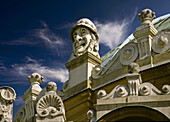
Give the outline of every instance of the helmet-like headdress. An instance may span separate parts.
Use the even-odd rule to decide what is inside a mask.
[[[72,28],[70,35],[71,38],[74,43],[73,33],[76,28],[81,26],[84,27],[88,28],[89,29],[93,32],[95,36],[97,41],[98,41],[99,37],[97,33],[97,30],[95,26],[89,19],[85,18],[81,19],[78,21],[77,22]]]

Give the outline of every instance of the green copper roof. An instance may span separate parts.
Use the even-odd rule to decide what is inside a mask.
[[[116,55],[118,51],[128,43],[131,41],[136,41],[133,35],[133,32],[130,36],[125,39],[125,41],[109,52],[103,56],[101,57],[102,61],[102,64],[100,65],[105,66],[109,61],[110,60]],[[166,15],[159,17],[153,20],[152,23],[153,23],[155,28],[159,31],[160,31],[169,27],[170,27],[170,14],[166,14]]]

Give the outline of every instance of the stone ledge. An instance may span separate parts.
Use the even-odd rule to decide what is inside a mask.
[[[158,95],[156,96],[134,96],[122,97],[118,98],[102,99],[98,99],[97,101],[97,105],[108,105],[123,104],[138,103],[143,104],[141,103],[152,102],[163,102],[170,101],[170,95]],[[170,105],[170,102],[169,103]]]
[[[95,65],[101,64],[102,62],[102,60],[91,53],[90,52],[86,52],[86,53],[72,60],[65,64],[66,67],[70,70],[71,70],[86,62],[89,62]]]

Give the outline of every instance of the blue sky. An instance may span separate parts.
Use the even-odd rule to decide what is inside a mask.
[[[68,60],[71,54],[72,48],[72,42],[70,38],[70,32],[73,25],[81,18],[88,18],[94,22],[97,27],[99,35],[100,48],[99,54],[102,56],[126,39],[140,24],[140,22],[137,15],[145,8],[149,8],[155,12],[157,17],[170,13],[170,0],[85,0],[87,1],[79,0],[11,0],[1,0],[0,3],[0,69],[0,86],[10,86],[14,88],[17,94],[17,98],[14,104],[14,114],[23,103],[21,98],[26,90],[30,87],[27,77],[31,75],[32,73],[37,72],[43,76],[45,81],[41,85],[43,89],[49,81],[53,81],[57,83],[59,89],[61,90],[63,84],[68,78],[68,72],[64,65]]]

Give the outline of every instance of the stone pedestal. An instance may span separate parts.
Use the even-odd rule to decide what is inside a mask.
[[[64,85],[65,87],[66,92],[68,89],[75,88],[77,86],[78,86],[76,90],[81,90],[85,88],[91,88],[91,76],[92,68],[97,65],[101,64],[101,59],[89,52],[87,52],[82,55],[72,60],[67,63],[66,62],[66,66],[69,70],[69,81]]]

